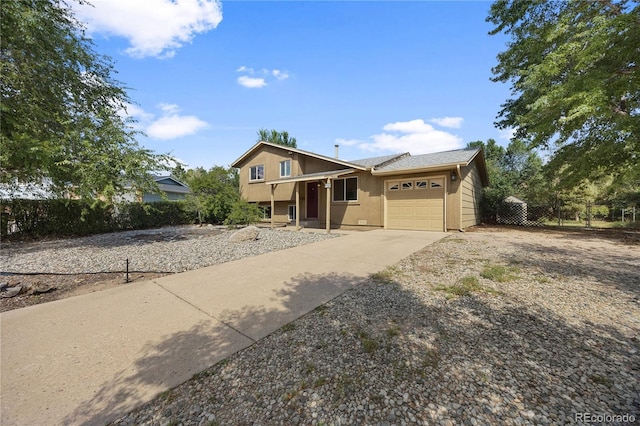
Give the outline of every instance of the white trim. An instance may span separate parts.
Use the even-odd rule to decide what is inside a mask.
[[[261,146],[267,146],[279,149],[291,153],[296,153],[319,159],[341,165],[360,170],[367,170],[367,168],[359,165],[342,160],[298,149],[286,146],[261,141],[258,142],[235,161],[231,165],[231,167],[240,168],[238,164],[242,162]]]
[[[265,165],[263,164],[256,164],[258,165],[250,166],[249,169],[249,182],[263,182],[265,178]],[[252,169],[256,168],[256,176],[257,174],[257,169],[258,167],[262,167],[262,177],[260,178],[252,179]]]
[[[291,159],[287,159],[279,162],[279,168],[280,178],[290,177],[291,175],[292,160]],[[285,164],[288,163],[288,174],[284,175],[282,173],[283,169],[283,165]],[[285,165],[285,169],[287,168]]]
[[[337,178],[333,179],[331,195],[331,203],[355,203],[359,202],[359,192],[360,188],[359,185],[360,183],[357,175],[355,176],[349,176]],[[354,200],[346,199],[347,191],[346,179],[356,179],[356,199]],[[343,190],[345,199],[341,200],[335,200],[335,182],[339,180],[343,180],[344,182]]]

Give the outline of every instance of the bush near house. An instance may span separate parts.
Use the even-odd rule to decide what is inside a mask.
[[[194,217],[185,207],[183,202],[132,203],[116,205],[97,200],[93,201],[52,199],[53,200],[18,200],[0,201],[0,212],[2,212],[1,228],[2,238],[38,238],[54,236],[80,236],[129,229],[142,229],[172,225],[188,224],[194,222]]]

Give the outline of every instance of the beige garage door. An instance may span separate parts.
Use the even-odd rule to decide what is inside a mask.
[[[387,228],[392,229],[425,230],[440,231],[444,230],[444,178],[425,178],[421,179],[390,181],[386,182],[387,218]]]

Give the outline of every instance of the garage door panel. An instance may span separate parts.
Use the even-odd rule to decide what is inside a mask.
[[[405,190],[387,191],[387,227],[393,229],[428,230],[433,230],[442,231],[444,224],[444,188],[415,188],[417,189]]]

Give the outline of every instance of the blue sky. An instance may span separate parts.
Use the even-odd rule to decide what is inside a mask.
[[[505,49],[505,36],[488,36],[491,27],[485,20],[490,2],[363,2],[224,1],[188,0],[92,0],[94,8],[76,7],[78,18],[86,24],[98,52],[109,56],[115,61],[116,78],[130,88],[129,95],[135,103],[126,110],[138,121],[137,127],[148,135],[137,140],[141,145],[160,153],[170,153],[190,167],[227,166],[256,142],[258,128],[286,130],[298,140],[298,148],[333,157],[335,143],[340,145],[340,157],[347,160],[407,151],[416,154],[461,148],[471,141],[493,138],[505,146],[509,136],[493,127],[501,103],[510,95],[507,86],[489,81],[497,53]]]

